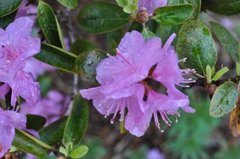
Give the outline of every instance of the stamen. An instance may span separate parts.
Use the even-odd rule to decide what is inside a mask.
[[[187,58],[182,58],[184,59],[181,59],[177,62],[181,63],[185,63],[187,60]]]
[[[190,88],[190,85],[186,85],[178,84],[176,85],[182,87],[186,88]]]

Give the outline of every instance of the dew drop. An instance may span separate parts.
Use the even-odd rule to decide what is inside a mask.
[[[112,118],[110,121],[111,124],[114,124],[114,120]]]

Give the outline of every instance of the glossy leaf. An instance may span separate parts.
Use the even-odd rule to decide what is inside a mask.
[[[44,36],[49,43],[56,46],[64,48],[63,37],[62,32],[57,19],[51,7],[46,3],[42,1],[40,1],[38,5],[38,19],[40,27],[41,28],[44,35]]]
[[[75,72],[75,61],[77,57],[77,56],[62,49],[49,44],[43,43],[42,42],[41,49],[40,53],[35,56],[37,59],[41,61],[51,65],[68,72]]]
[[[234,109],[238,95],[238,92],[236,87],[234,83],[230,81],[225,82],[225,83],[218,87],[213,96],[210,105],[210,115],[214,117],[221,117],[226,114],[230,112]]]
[[[76,61],[76,65],[78,72],[79,73],[82,80],[90,83],[94,83],[96,82],[95,77],[96,79],[96,68],[98,64],[102,59],[106,57],[106,53],[100,50],[94,49],[96,50],[94,50],[80,54],[77,59]]]
[[[152,17],[154,20],[162,25],[178,25],[183,23],[189,19],[192,15],[193,11],[193,9],[192,5],[178,5],[174,6],[171,6],[161,7],[156,10],[155,11],[156,16]]]
[[[78,20],[80,24],[81,27],[85,30],[92,33],[100,33],[109,32],[117,29],[122,27],[129,22],[131,16],[125,13],[124,13],[121,7],[114,5],[110,3],[103,2],[97,1],[99,2],[95,2],[91,3],[83,8],[80,12],[78,16]]]
[[[231,34],[228,30],[221,25],[215,22],[210,22],[212,28],[215,34],[219,40],[226,51],[235,62],[240,61],[240,50],[238,42]]]
[[[185,4],[189,4],[193,6],[193,13],[190,19],[196,20],[196,18],[197,20],[201,10],[201,0],[169,0],[169,1],[168,5],[172,5]]]
[[[16,12],[14,12],[12,13],[7,15],[3,17],[0,17],[0,28],[4,28],[8,26],[9,24],[15,20]]]
[[[71,46],[71,52],[77,55],[78,55],[84,52],[90,51],[97,48],[97,46],[93,43],[89,41],[83,39],[79,39],[75,41]]]
[[[180,26],[174,25],[176,26],[171,26],[159,25],[157,28],[156,35],[161,38],[162,42],[165,43],[168,39],[170,36],[171,35],[174,33],[178,34],[179,30],[180,30]],[[176,43],[176,40],[175,38],[173,45],[177,44]]]
[[[72,9],[77,7],[78,5],[78,0],[59,0],[57,1],[66,7]]]
[[[47,158],[48,150],[52,150],[52,148],[36,138],[22,131],[16,129],[15,133],[15,137],[13,141],[13,146],[18,147],[16,148],[27,153],[30,153],[38,157],[43,159]]]
[[[205,74],[205,72],[207,65],[211,66],[211,67],[215,66],[217,58],[217,54],[214,40],[213,39],[209,30],[202,22],[198,21],[189,21],[183,25],[179,33],[177,43],[177,52],[179,56],[179,58],[187,58],[187,62],[183,64],[186,67],[191,68],[195,68],[197,72],[201,74]]]
[[[87,102],[79,95],[75,95],[72,110],[70,116],[69,116],[65,127],[63,139],[63,142],[67,150],[70,152],[74,149],[79,146],[82,139],[85,134],[86,130],[88,126],[89,114],[89,110]]]
[[[3,17],[10,14],[11,13],[12,13],[17,10],[17,9],[20,5],[22,2],[22,0],[0,0],[0,17]]]
[[[38,115],[28,114],[27,117],[27,129],[39,130],[45,125],[46,121],[47,120],[43,117]]]
[[[64,130],[67,120],[67,117],[64,117],[56,121],[44,128],[39,131],[40,139],[42,141],[50,145],[54,145],[62,141]]]
[[[76,148],[70,152],[70,157],[74,159],[78,159],[84,157],[88,152],[89,148],[87,146],[83,145],[80,146]]]
[[[207,9],[216,13],[226,15],[230,15],[239,14],[240,12],[240,0],[202,0],[202,5],[204,9]]]

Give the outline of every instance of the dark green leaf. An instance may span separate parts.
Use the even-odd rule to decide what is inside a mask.
[[[215,34],[219,40],[226,51],[231,57],[235,62],[236,62],[240,61],[240,50],[238,42],[231,34],[228,30],[221,25],[215,22],[210,22],[212,28]]]
[[[0,28],[4,28],[8,26],[10,23],[14,21],[16,14],[16,12],[14,12],[10,14],[3,17],[0,17]]]
[[[78,159],[81,158],[87,154],[89,149],[87,146],[83,145],[80,146],[76,148],[72,151],[70,153],[70,157],[74,159]]]
[[[57,19],[51,7],[46,3],[42,1],[40,1],[38,7],[38,18],[39,24],[46,39],[49,43],[54,45],[60,47],[64,48],[63,37],[62,32]]]
[[[197,20],[201,10],[201,0],[169,0],[169,1],[168,5],[172,5],[183,4],[189,4],[193,6],[193,13],[191,19],[195,20],[196,18]]]
[[[170,6],[162,7],[161,7],[154,11],[156,15],[153,17],[152,18],[157,22],[163,25],[178,25],[183,23],[189,19],[192,15],[193,11],[193,9],[192,5],[183,4],[183,5]]]
[[[46,121],[47,120],[43,117],[38,115],[28,114],[27,117],[27,129],[39,130],[45,125]]]
[[[77,55],[81,54],[79,53],[90,51],[98,47],[93,43],[89,41],[81,39],[79,39],[77,40],[72,44],[71,48],[71,52]]]
[[[204,9],[207,9],[216,13],[226,15],[230,15],[239,14],[240,12],[240,0],[203,0],[202,3],[203,3],[202,5]]]
[[[120,29],[107,33],[106,37],[107,35],[107,43],[106,41],[108,49],[111,54],[114,54],[118,45],[119,44],[121,39],[123,36],[123,30],[121,29]]]
[[[172,34],[175,33],[177,34],[179,32],[180,28],[180,26],[171,26],[159,25],[157,28],[156,35],[160,37],[163,43],[165,43]],[[176,41],[175,39],[173,44],[175,45],[175,41]]]
[[[156,37],[156,35],[148,29],[144,28],[142,32],[142,34],[145,40],[148,40],[154,37]]]
[[[218,87],[214,94],[210,104],[210,115],[214,117],[221,117],[226,114],[230,112],[234,109],[238,95],[238,92],[236,87],[234,83],[230,81],[228,81]]]
[[[16,129],[15,132],[15,137],[13,141],[13,146],[17,147],[18,149],[27,153],[30,153],[38,157],[43,159],[47,158],[48,150],[51,150],[52,148],[41,141],[26,133],[22,131]]]
[[[35,57],[41,61],[51,65],[68,72],[75,72],[75,61],[77,58],[77,56],[62,49],[49,44],[43,43],[42,42],[41,49],[40,53],[35,56]]]
[[[57,1],[66,7],[72,9],[77,7],[78,5],[78,0],[59,0]]]
[[[80,12],[78,16],[78,20],[80,24],[81,27],[85,30],[92,33],[102,33],[112,31],[122,27],[130,21],[130,15],[123,12],[122,8],[118,6],[108,3],[98,1],[100,2],[95,2],[91,3],[83,8]]]
[[[8,15],[13,12],[17,10],[18,6],[19,7],[22,2],[22,0],[0,0],[0,17],[2,17]]]
[[[44,128],[39,131],[40,139],[42,141],[50,145],[54,145],[62,141],[63,137],[64,129],[67,121],[67,117],[64,117],[56,121]]]
[[[177,54],[178,52],[180,58],[187,58],[187,62],[183,65],[186,67],[191,68],[195,68],[198,73],[205,74],[205,72],[207,65],[211,66],[211,67],[215,66],[217,58],[217,54],[214,40],[213,39],[209,30],[202,22],[198,21],[189,21],[183,25],[179,33],[178,39],[177,42]]]
[[[67,150],[71,151],[77,147],[80,146],[80,143],[85,133],[88,126],[89,112],[88,104],[87,103],[80,95],[76,95],[74,98],[74,100],[72,110],[70,116],[69,116],[65,127],[63,139],[63,142]]]
[[[96,69],[97,65],[100,61],[101,60],[106,57],[106,53],[100,50],[91,50],[93,51],[83,53],[79,55],[79,56],[76,61],[76,66],[78,71],[80,75],[82,80],[90,83],[94,83],[97,81],[95,80],[96,74]]]

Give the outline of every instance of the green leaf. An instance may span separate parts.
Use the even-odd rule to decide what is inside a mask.
[[[59,0],[57,1],[66,7],[72,9],[77,7],[78,5],[78,0]]]
[[[74,159],[78,159],[83,157],[84,156],[88,153],[89,149],[87,146],[83,145],[80,146],[76,148],[70,152],[70,157]]]
[[[16,129],[15,132],[15,137],[13,141],[13,146],[18,147],[16,148],[27,153],[30,153],[38,157],[43,159],[47,158],[48,150],[52,150],[52,148],[41,141],[26,133],[22,131]]]
[[[198,19],[199,13],[200,15],[201,7],[201,0],[169,0],[169,1],[168,5],[172,5],[185,4],[189,4],[193,6],[193,13],[190,19],[194,20]]]
[[[207,81],[207,82],[209,85],[212,81],[212,77],[215,72],[215,68],[216,67],[212,67],[214,68],[213,70],[208,64],[206,68],[206,73],[205,77]]]
[[[62,32],[57,19],[51,7],[46,3],[42,1],[40,1],[38,5],[38,19],[40,27],[41,28],[44,35],[44,36],[49,43],[56,46],[64,48],[64,45]]]
[[[211,67],[215,66],[217,58],[217,53],[215,43],[208,28],[201,22],[199,21],[189,21],[183,25],[179,33],[178,39],[177,42],[177,52],[179,56],[179,58],[187,58],[187,62],[182,65],[189,68],[195,68],[197,72],[201,74],[205,74],[205,72],[207,65],[211,66]]]
[[[49,44],[43,43],[42,42],[41,49],[40,53],[34,57],[41,61],[56,67],[60,69],[68,72],[72,72],[75,73],[75,61],[77,58],[77,56],[60,48],[54,46]]]
[[[212,28],[215,34],[219,40],[226,51],[235,62],[240,61],[240,50],[238,42],[231,34],[228,30],[221,25],[215,22],[210,22]]]
[[[192,16],[193,10],[193,9],[192,5],[188,5],[184,4],[182,5],[171,6],[161,7],[154,11],[156,15],[151,18],[155,20],[155,21],[163,25],[177,25],[182,24],[186,21]]]
[[[85,30],[91,33],[100,33],[109,32],[117,29],[122,27],[130,21],[130,15],[124,13],[121,7],[109,3],[97,1],[99,2],[95,2],[91,3],[83,8],[80,12],[78,16],[78,20],[80,24],[81,27]]]
[[[82,139],[85,133],[88,126],[89,112],[87,101],[83,99],[80,95],[76,95],[74,98],[74,100],[72,110],[70,116],[69,116],[65,127],[63,139],[63,142],[68,152],[70,152],[74,149],[79,146]]]
[[[238,92],[236,87],[234,83],[230,81],[228,81],[218,87],[214,94],[210,104],[210,115],[214,117],[221,117],[226,114],[230,112],[234,109],[238,95]]]
[[[45,125],[46,121],[47,120],[43,117],[38,115],[28,114],[27,117],[27,129],[39,130]]]
[[[207,9],[216,13],[226,15],[230,15],[239,14],[240,12],[240,0],[202,0],[202,5],[203,9]]]
[[[64,117],[56,121],[44,128],[39,131],[40,139],[42,141],[50,145],[54,145],[62,141],[63,137],[64,129],[67,121],[67,117]]]
[[[156,37],[156,35],[148,29],[146,28],[144,28],[142,32],[142,34],[145,40],[148,40],[154,37]]]
[[[138,0],[117,0],[115,1],[119,4],[118,5],[122,7],[124,11],[125,12],[129,14],[134,13],[138,8]]]
[[[226,67],[223,68],[216,73],[213,77],[212,80],[215,81],[216,81],[221,78],[224,74],[228,72],[230,70]]]
[[[79,39],[77,40],[72,44],[71,48],[71,52],[77,55],[78,55],[84,52],[90,51],[97,48],[97,46],[93,43],[89,41],[83,39]]]
[[[76,61],[76,65],[78,72],[79,73],[82,80],[91,83],[96,83],[95,76],[96,78],[96,68],[98,64],[102,59],[106,57],[106,53],[101,50],[97,49],[94,50],[80,54],[77,59]]]
[[[22,2],[22,0],[0,0],[0,17],[3,17],[10,14],[11,13],[12,13],[17,10],[17,9],[20,5]]]
[[[178,34],[179,30],[180,30],[180,26],[170,26],[162,25],[158,25],[156,33],[157,36],[161,38],[163,43],[165,43],[168,39],[170,36],[171,35],[174,33]],[[176,41],[175,39],[173,43],[175,46]]]
[[[116,49],[117,48],[119,43],[120,43],[121,39],[123,36],[123,30],[121,29],[120,29],[110,32],[107,33],[106,38],[107,42],[106,42],[108,45],[107,44],[108,50],[112,55],[115,53]]]
[[[3,17],[0,17],[0,28],[4,28],[8,26],[9,24],[15,20],[16,12],[17,11],[14,12]]]

